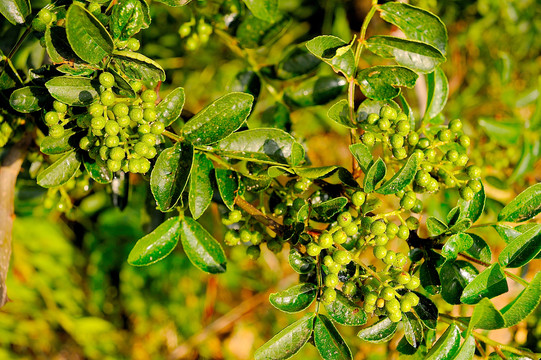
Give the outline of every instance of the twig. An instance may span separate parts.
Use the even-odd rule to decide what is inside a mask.
[[[529,283],[523,279],[516,275],[506,270],[504,270],[505,275],[510,278],[517,282],[525,287],[529,287]],[[483,266],[488,267],[492,265],[472,257],[463,253],[459,253],[460,256],[470,261]]]
[[[278,235],[282,235],[284,232],[284,226],[280,224],[269,216],[264,214],[250,203],[238,195],[235,199],[235,203],[242,209],[252,216],[255,219],[262,224],[267,227]]]

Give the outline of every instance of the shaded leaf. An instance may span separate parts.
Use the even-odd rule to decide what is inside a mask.
[[[306,107],[325,104],[339,96],[347,88],[347,82],[343,77],[335,76],[321,76],[317,77],[313,77],[298,84],[292,87],[288,87],[284,92],[284,100],[288,105],[301,108]]]
[[[179,235],[180,221],[179,217],[173,217],[165,221],[150,233],[139,240],[137,242],[131,251],[128,257],[128,263],[135,266],[146,266],[154,263],[164,258],[172,252],[178,243],[179,239]]]
[[[231,170],[223,169],[216,169],[215,174],[217,185],[219,192],[224,203],[228,208],[228,209],[233,210],[235,201],[236,194],[238,190],[239,186],[237,173]]]
[[[485,132],[489,136],[492,141],[503,144],[509,145],[513,145],[518,143],[522,134],[523,129],[523,125],[519,122],[513,121],[497,121],[493,119],[483,117],[478,120],[478,124]]]
[[[419,347],[420,343],[423,339],[423,330],[421,322],[417,319],[413,313],[408,312],[403,314],[401,323],[402,322],[404,330],[404,335],[406,339],[411,346],[415,348]]]
[[[361,70],[358,74],[356,78],[361,90],[366,97],[377,100],[390,100],[399,95],[401,91],[399,87],[406,87],[411,88],[415,85],[418,75],[413,71],[407,68],[399,66],[375,66]]]
[[[471,360],[474,358],[476,347],[475,343],[475,339],[472,335],[468,335],[458,351],[454,356],[452,359],[455,360]]]
[[[355,61],[353,52],[348,43],[337,37],[329,35],[322,35],[324,36],[319,36],[307,42],[306,45],[309,51],[317,57],[331,66],[335,72],[341,71],[346,77],[350,77],[354,76],[355,68]]]
[[[339,124],[343,125],[350,128],[356,128],[356,126],[353,122],[352,124],[349,113],[349,104],[346,99],[342,99],[330,107],[327,113],[327,116]]]
[[[336,291],[337,296],[335,301],[328,305],[324,305],[329,315],[333,320],[342,325],[351,326],[357,326],[364,325],[367,320],[367,314],[362,308],[351,301],[340,291]]]
[[[306,274],[312,271],[315,267],[315,258],[308,256],[303,256],[296,248],[292,248],[289,253],[288,261],[290,265],[294,271],[300,274]]]
[[[115,51],[113,55],[113,60],[119,71],[122,74],[133,80],[140,80],[149,83],[155,83],[165,80],[165,72],[159,64],[153,60],[139,53],[131,51]]]
[[[72,138],[76,133],[70,130],[66,130],[60,138],[55,138],[48,136],[43,139],[40,144],[40,151],[48,155],[54,155],[61,154],[74,148],[70,143]]]
[[[24,113],[29,113],[40,110],[45,104],[49,98],[49,94],[45,88],[37,86],[25,86],[27,87],[20,88],[12,92],[9,99],[9,102],[12,108],[19,112]]]
[[[417,171],[418,166],[419,162],[419,158],[415,155],[411,155],[407,160],[405,164],[396,172],[394,176],[383,184],[376,192],[385,195],[394,194],[401,190],[405,189],[413,180]]]
[[[286,80],[310,73],[316,70],[321,63],[321,60],[308,51],[308,50],[304,44],[294,47],[286,53],[276,66],[276,73],[279,79]]]
[[[373,158],[372,153],[364,144],[360,143],[356,143],[349,146],[350,151],[356,160],[363,172],[366,174],[373,162]]]
[[[427,218],[426,223],[427,228],[430,236],[437,236],[442,234],[447,231],[448,227],[444,222],[435,217],[431,216]]]
[[[442,290],[441,293],[443,299],[448,303],[456,305],[461,303],[460,300],[465,287],[472,282],[479,272],[472,264],[466,261],[459,260],[452,262],[446,262],[440,270],[439,275]]]
[[[198,219],[205,211],[211,203],[213,195],[213,190],[210,178],[211,172],[214,168],[212,162],[202,153],[196,153],[193,158],[193,162],[190,180],[189,199],[189,207],[193,218]]]
[[[374,191],[376,186],[383,180],[386,174],[386,166],[382,159],[378,158],[372,165],[368,170],[365,177],[363,186],[364,188],[364,192],[369,193]]]
[[[273,22],[263,20],[251,15],[247,15],[237,28],[236,37],[240,45],[244,48],[257,48],[269,43],[279,37],[287,28],[290,22],[289,18],[285,16]]]
[[[486,242],[479,236],[475,234],[467,233],[473,240],[473,244],[469,249],[465,251],[468,255],[472,256],[477,259],[487,263],[491,263],[492,256],[492,252],[490,248]]]
[[[327,222],[332,220],[339,213],[345,208],[348,203],[348,199],[344,197],[338,197],[313,205],[312,208],[312,212],[311,216],[314,220],[322,222]]]
[[[271,22],[275,21],[279,17],[278,4],[278,0],[242,0],[246,5],[254,16],[260,19]]]
[[[86,171],[92,179],[98,183],[105,184],[111,183],[112,179],[113,179],[113,175],[111,171],[107,166],[106,162],[97,157],[96,161],[85,156],[83,160],[83,164]]]
[[[435,330],[437,325],[438,315],[438,309],[434,303],[429,299],[425,296],[417,292],[413,292],[419,297],[419,304],[413,308],[415,311],[424,325],[431,329]]]
[[[373,343],[380,343],[389,341],[394,335],[399,324],[393,322],[388,318],[386,317],[374,324],[360,330],[357,336],[366,341]]]

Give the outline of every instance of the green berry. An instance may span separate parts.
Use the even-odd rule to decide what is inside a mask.
[[[342,291],[346,296],[351,296],[355,293],[357,288],[355,282],[349,281],[343,284]]]
[[[333,259],[337,264],[344,265],[348,264],[351,260],[351,256],[349,252],[347,251],[342,250],[338,250],[333,253]]]
[[[236,223],[242,220],[242,215],[241,211],[237,210],[234,210],[230,212],[228,217],[229,219],[232,223]]]
[[[178,31],[179,34],[181,38],[184,38],[190,35],[191,31],[191,26],[189,23],[185,23],[181,25]]]
[[[52,23],[54,21],[53,19],[57,16],[50,11],[50,10],[43,8],[38,13],[38,18],[46,24],[48,25]]]
[[[158,121],[155,121],[151,126],[151,133],[157,135],[158,135],[162,134],[165,129],[165,128],[164,124]]]
[[[395,120],[396,119],[398,115],[396,110],[391,107],[391,106],[386,105],[382,107],[380,111],[380,115],[382,118],[386,118],[391,120]]]
[[[338,215],[338,225],[342,227],[344,227],[348,225],[352,222],[352,217],[351,213],[347,212],[342,212],[342,213]]]
[[[406,288],[410,290],[414,290],[418,288],[420,285],[420,281],[418,277],[416,276],[412,276],[410,280],[405,286]]]
[[[63,113],[62,114],[67,112],[68,106],[65,104],[59,101],[56,101],[56,99],[53,103],[53,108],[54,108],[56,112],[61,113]]]
[[[371,305],[375,305],[377,301],[378,297],[375,293],[371,292],[367,294],[366,293],[364,300],[365,303]]]
[[[455,163],[458,166],[464,166],[468,163],[469,159],[467,155],[465,154],[460,154],[459,157]]]
[[[375,124],[379,119],[380,118],[378,114],[372,113],[373,114],[369,114],[366,121],[367,121],[368,124]]]
[[[466,135],[461,135],[458,140],[460,145],[467,148],[468,147],[469,147],[471,142],[469,137]]]
[[[339,284],[339,280],[338,275],[330,273],[332,274],[328,274],[325,278],[324,285],[329,288],[334,288]]]
[[[91,122],[91,126],[93,129],[100,130],[104,128],[106,124],[106,120],[104,117],[100,116],[98,117],[96,117],[92,118]]]
[[[436,149],[430,148],[425,150],[424,149],[424,154],[427,161],[432,162],[435,160],[437,154],[435,150]]]
[[[283,247],[283,244],[279,241],[275,240],[271,240],[267,242],[267,247],[270,251],[274,253],[278,253],[282,251]]]
[[[387,244],[389,239],[386,235],[379,235],[375,236],[375,245],[379,246],[383,246]]]
[[[451,131],[452,130],[445,129],[447,130],[440,130],[437,135],[439,141],[446,142],[450,141],[453,135]]]
[[[247,243],[245,242],[250,242],[251,240],[252,235],[251,232],[246,229],[244,229],[239,232],[240,237],[241,241]]]
[[[46,30],[47,26],[40,18],[36,17],[32,20],[32,29],[37,32],[43,32]]]
[[[410,282],[411,278],[410,274],[406,272],[401,272],[396,276],[396,280],[399,284],[404,285]],[[395,260],[396,262],[396,257]]]
[[[328,266],[328,270],[329,272],[334,274],[338,274],[342,268],[342,265],[339,264],[335,262],[334,262]]]
[[[150,132],[150,126],[147,124],[143,124],[138,127],[138,132],[142,134],[149,134]]]
[[[387,223],[386,234],[389,238],[393,238],[398,232],[399,230],[399,226],[392,222]]]
[[[476,193],[482,190],[482,184],[479,180],[473,179],[475,180],[469,180],[466,185]]]
[[[58,124],[51,126],[49,130],[49,135],[54,138],[60,138],[64,133],[64,128],[62,125]]]
[[[413,307],[418,305],[419,303],[419,299],[418,295],[412,292],[408,292],[404,294],[402,298],[404,299],[408,299],[412,304]],[[417,285],[419,286],[420,284],[418,283]],[[418,282],[418,277],[417,280]],[[410,282],[411,284],[411,281]]]
[[[99,103],[95,103],[91,105],[90,105],[88,109],[89,114],[94,117],[103,116],[104,107],[100,104]]]
[[[318,241],[319,246],[325,249],[328,248],[330,248],[333,244],[334,242],[333,237],[330,233],[326,232],[324,232],[319,236]]]
[[[107,120],[105,126],[105,132],[109,135],[113,136],[118,134],[120,130],[120,126],[119,125],[116,121],[111,120]]]
[[[394,289],[388,286],[386,286],[382,288],[379,294],[379,298],[380,297],[386,301],[388,301],[395,298],[395,293]]]
[[[110,135],[105,138],[105,143],[106,147],[111,148],[117,147],[119,145],[120,141],[118,136],[114,135]]]
[[[135,51],[139,50],[140,46],[140,41],[134,38],[130,38],[127,42],[127,46],[130,50]]]
[[[417,146],[418,148],[423,149],[423,150],[428,148],[431,144],[430,140],[426,138],[422,138],[418,140]]]
[[[396,148],[392,150],[393,156],[399,160],[404,159],[407,157],[407,152],[405,148]]]
[[[143,119],[143,110],[139,107],[132,107],[129,111],[129,115],[130,119],[136,122],[141,122]]]
[[[401,312],[410,312],[413,306],[411,300],[408,298],[403,297],[400,301],[400,308]]]
[[[45,122],[48,126],[52,126],[57,125],[60,119],[59,118],[58,113],[54,111],[51,111],[46,113],[44,118]]]
[[[355,236],[358,232],[358,228],[356,224],[354,223],[352,223],[343,228],[343,230],[346,234],[346,235],[350,237]]]
[[[415,204],[411,209],[412,212],[416,213],[420,213],[423,209],[423,203],[420,199],[416,199]]]
[[[154,90],[148,89],[141,94],[141,99],[146,103],[154,103],[157,99],[157,94]]]
[[[433,178],[431,178],[427,185],[425,187],[428,192],[434,192],[438,191],[439,187],[439,184],[437,180]]]
[[[115,147],[110,150],[109,158],[112,160],[119,161],[124,159],[125,155],[125,152],[123,148],[119,147]]]
[[[400,201],[400,205],[403,209],[408,210],[412,209],[415,204],[416,199],[406,196],[404,196]]]
[[[404,145],[404,137],[400,135],[396,134],[393,134],[391,137],[390,142],[392,147],[395,148],[402,148]]]
[[[391,125],[391,123],[388,118],[382,118],[378,120],[378,126],[380,130],[385,131],[390,129]]]
[[[370,132],[365,132],[361,137],[361,139],[362,143],[368,147],[370,147],[374,146],[376,139],[374,134]]]
[[[360,191],[358,191],[354,193],[351,198],[353,205],[358,207],[363,205],[366,199],[366,194]]]
[[[400,311],[400,302],[395,298],[393,298],[385,302],[385,309],[390,313],[395,313],[399,311]]]
[[[375,246],[373,252],[374,256],[378,259],[384,259],[387,254],[387,249],[384,247],[386,246]]]
[[[402,121],[398,121],[396,125],[396,132],[401,135],[405,136],[408,135],[408,142],[409,140],[409,134],[411,127],[409,123],[409,121],[405,120],[400,120]]]
[[[86,136],[82,138],[81,139],[79,143],[79,147],[83,150],[88,150],[90,146],[90,139]]]
[[[337,230],[333,235],[333,239],[336,244],[343,244],[347,239],[347,234],[342,230]]]
[[[450,121],[448,125],[449,130],[455,133],[461,131],[463,125],[460,119],[455,119],[451,121]]]
[[[323,264],[328,267],[335,263],[332,257],[333,256],[327,255],[326,255],[323,260]]]
[[[107,162],[107,166],[110,171],[115,172],[120,171],[121,167],[121,161],[110,159],[108,159]]]
[[[473,165],[466,167],[466,173],[470,179],[477,179],[481,177],[481,169],[477,166]]]
[[[386,225],[384,221],[382,220],[377,220],[373,222],[370,227],[370,232],[374,235],[382,235],[385,233],[386,229]]]
[[[415,181],[419,186],[424,187],[427,185],[431,178],[430,174],[428,172],[421,170],[420,170],[416,173],[415,177]]]
[[[321,251],[322,250],[320,246],[313,242],[310,242],[307,246],[307,254],[313,257],[315,257],[319,255]]]
[[[116,98],[113,92],[109,90],[105,90],[107,91],[102,92],[100,96],[100,100],[103,105],[105,106],[109,106],[113,105],[116,99]]]
[[[408,227],[404,225],[400,225],[399,228],[399,230],[397,234],[397,237],[403,240],[404,240],[408,239],[409,235],[409,231]]]
[[[419,227],[419,220],[416,218],[412,216],[411,216],[406,219],[406,223],[407,227],[411,230],[417,230]]]
[[[389,250],[386,255],[384,259],[383,260],[384,263],[388,265],[392,265],[394,262],[396,258],[396,254],[393,251]]]
[[[409,145],[411,146],[415,146],[418,144],[419,140],[419,136],[416,132],[412,132],[408,134],[407,140]]]
[[[128,106],[124,103],[118,103],[114,105],[113,110],[115,117],[119,117],[126,116],[129,114],[130,110]]]
[[[261,251],[259,246],[257,245],[250,245],[246,250],[246,255],[252,260],[256,260],[260,257]]]
[[[123,116],[118,118],[117,117],[116,121],[120,128],[124,128],[128,127],[131,121],[131,120],[129,116]]]
[[[392,265],[396,268],[402,268],[406,265],[407,261],[407,257],[403,254],[401,253],[397,253],[394,264]]]
[[[460,188],[459,192],[462,199],[466,201],[471,201],[475,197],[475,193],[474,192],[471,188],[467,186],[464,186]]]
[[[450,162],[453,163],[457,161],[459,157],[459,153],[455,150],[454,149],[452,150],[447,151],[446,155],[446,159]]]
[[[102,86],[108,89],[112,87],[115,83],[115,80],[114,75],[108,72],[102,72],[99,76],[99,81]]]
[[[399,310],[398,312],[394,312],[389,314],[389,321],[390,319],[393,323],[397,323],[401,321],[402,317],[402,314]]]
[[[336,299],[336,293],[335,289],[327,287],[326,287],[322,295],[322,301],[324,305],[329,305],[333,303]]]

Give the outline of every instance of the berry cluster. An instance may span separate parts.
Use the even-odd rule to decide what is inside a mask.
[[[244,217],[240,210],[234,210],[229,213],[228,217],[223,217],[221,222],[229,228],[225,235],[224,241],[226,245],[231,246],[239,245],[241,243],[248,245],[246,252],[247,256],[255,261],[261,254],[260,245],[264,239],[262,233],[258,228],[259,223],[250,221],[251,219]],[[281,251],[281,243],[279,249],[275,248],[276,252]],[[243,220],[243,224],[239,223]],[[272,245],[268,248],[271,249]]]
[[[186,38],[185,46],[187,50],[192,51],[196,50],[200,46],[206,44],[209,40],[211,33],[212,35],[213,30],[212,26],[205,22],[204,18],[200,18],[197,22],[194,17],[190,21],[185,23],[181,25],[178,31],[181,38]]]

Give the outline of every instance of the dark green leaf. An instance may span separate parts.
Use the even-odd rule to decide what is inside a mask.
[[[191,0],[155,0],[157,1],[172,7],[178,7],[183,6],[191,2]],[[143,1],[145,0],[141,0]]]
[[[47,188],[56,187],[64,184],[70,180],[75,174],[79,168],[81,163],[75,151],[70,151],[61,157],[55,162],[47,168],[39,173],[37,177],[37,183],[41,186]]]
[[[71,106],[87,106],[94,102],[98,95],[99,84],[95,81],[84,77],[66,76],[58,76],[46,82],[45,85],[52,97],[59,101]]]
[[[478,124],[485,132],[489,136],[492,141],[503,144],[509,145],[513,145],[518,143],[522,134],[523,129],[523,125],[519,122],[513,121],[497,121],[493,119],[486,118],[482,118],[478,120]]]
[[[279,35],[287,29],[290,21],[288,17],[283,17],[277,21],[271,22],[263,20],[251,15],[247,15],[238,27],[236,32],[236,36],[240,45],[244,48],[257,48],[269,43],[279,37]]]
[[[66,30],[67,38],[74,52],[83,60],[91,64],[99,64],[104,58],[112,53],[114,48],[113,42],[111,36],[97,18],[80,5],[74,4],[69,7],[66,16]]]
[[[365,177],[363,186],[366,193],[370,193],[374,191],[376,186],[383,180],[386,174],[386,166],[382,159],[378,157],[378,159],[368,170]]]
[[[298,45],[289,50],[276,66],[276,74],[279,79],[286,80],[310,73],[316,70],[321,63],[321,60],[308,51],[305,45]]]
[[[157,82],[165,80],[165,72],[161,66],[151,59],[139,53],[130,51],[116,51],[113,56],[113,59],[120,72],[129,78],[135,80],[140,80],[146,82]]]
[[[333,320],[342,325],[351,326],[357,326],[364,325],[367,320],[367,314],[362,308],[351,301],[340,291],[336,291],[337,296],[335,301],[328,305],[324,305],[329,315]]]
[[[109,21],[110,27],[114,39],[119,39],[123,41],[127,40],[134,35],[139,32],[144,25],[144,21],[143,6],[139,0],[119,0],[114,6]]]
[[[434,303],[429,299],[425,296],[417,292],[414,293],[419,297],[419,304],[413,308],[415,311],[424,325],[431,329],[435,330],[437,325],[438,315],[438,309]]]
[[[0,3],[0,12],[10,23],[14,25],[21,24],[25,24],[25,19],[31,12],[31,3],[27,0],[2,0]]]
[[[434,345],[426,356],[426,360],[443,360],[452,359],[457,352],[460,346],[460,331],[457,325],[451,324]]]
[[[324,315],[320,314],[316,316],[314,324],[314,344],[322,358],[328,360],[347,360],[352,359],[351,351],[337,330],[329,319]]]
[[[243,0],[243,1],[254,16],[265,21],[273,22],[277,19],[279,15],[278,6],[278,0]]]
[[[481,329],[490,330],[502,328],[504,325],[504,320],[501,313],[497,310],[489,299],[483,298],[474,308],[473,313],[470,320],[468,328],[468,333],[475,329]]]
[[[313,205],[312,210],[312,218],[317,221],[326,222],[331,220],[336,215],[344,209],[348,203],[348,199],[344,197],[338,197],[333,199],[329,200]]]
[[[398,100],[399,102],[402,107],[403,111],[408,117],[411,128],[414,129],[416,128],[418,124],[416,122],[414,113],[412,108],[409,104],[404,96],[405,95],[401,93],[400,95],[399,93]]]
[[[501,210],[498,216],[498,221],[517,222],[525,221],[534,217],[541,212],[541,182],[528,188],[522,192]]]
[[[476,346],[475,342],[475,338],[471,335],[468,335],[458,351],[453,358],[453,360],[473,360],[474,358]]]
[[[19,112],[24,113],[29,113],[40,110],[42,108],[49,98],[49,94],[45,88],[37,86],[25,86],[27,87],[20,88],[14,91],[11,95],[9,101],[12,108]]]
[[[442,54],[446,54],[447,38],[447,32],[444,24],[437,16],[425,10],[406,3],[391,2],[387,2],[380,7],[380,12],[382,19],[400,28],[408,38],[427,43],[439,49]]]
[[[437,236],[443,234],[448,228],[446,224],[442,221],[434,217],[431,216],[427,218],[426,223],[427,229],[429,233],[430,236]]]
[[[380,343],[389,341],[394,335],[399,324],[393,322],[388,318],[386,317],[374,324],[360,330],[357,336],[366,341],[373,343]]]
[[[486,242],[479,236],[475,234],[467,233],[473,240],[473,244],[468,250],[464,251],[471,256],[477,259],[487,263],[491,263],[492,256],[492,252],[490,248]]]
[[[196,145],[205,145],[214,143],[227,137],[239,128],[247,118],[251,111],[254,98],[253,96],[245,93],[230,93],[216,100],[196,114],[183,128],[182,132],[186,140]]]
[[[83,158],[83,164],[87,172],[92,179],[98,183],[105,184],[111,183],[112,179],[113,179],[113,175],[111,171],[107,166],[106,162],[99,159],[94,160],[87,157]]]
[[[179,217],[173,217],[165,221],[149,234],[138,240],[128,256],[128,263],[135,266],[146,266],[154,263],[164,258],[172,252],[178,243],[179,239],[179,235],[180,221]]]
[[[456,305],[461,303],[460,299],[464,289],[468,284],[472,282],[479,272],[472,264],[466,261],[459,260],[453,262],[449,261],[444,264],[440,270],[439,276],[442,287],[441,295],[444,300],[450,304]]]
[[[492,298],[508,291],[508,287],[506,277],[501,267],[498,263],[495,263],[476,276],[474,280],[466,286],[460,299],[462,303],[469,304],[476,304],[484,297]]]
[[[433,118],[440,114],[444,108],[448,99],[449,89],[449,84],[444,72],[439,66],[435,70],[427,75],[427,86],[428,90],[427,99],[427,103],[425,111],[424,118],[428,120]]]
[[[61,154],[74,148],[70,143],[73,135],[76,133],[70,130],[64,132],[63,136],[59,138],[55,138],[48,136],[43,139],[40,144],[40,151],[48,155],[54,155]]]
[[[347,82],[343,77],[333,76],[322,76],[318,77],[313,77],[303,82],[292,87],[287,88],[284,93],[284,101],[291,106],[300,107],[306,107],[325,104],[339,96],[347,88]]]
[[[197,219],[201,216],[211,203],[213,195],[213,190],[210,178],[213,168],[213,163],[202,153],[196,153],[193,158],[193,162],[190,180],[189,199],[189,207],[193,218]]]
[[[469,201],[466,201],[462,199],[459,200],[458,204],[460,207],[460,213],[459,220],[466,219],[470,219],[474,223],[480,218],[483,212],[485,205],[486,201],[486,197],[483,184],[481,190],[475,194],[473,199]]]
[[[309,51],[317,57],[331,66],[335,72],[341,71],[346,77],[353,77],[355,70],[355,61],[353,52],[350,45],[338,37],[327,35],[319,36],[307,42],[306,45]]]
[[[3,57],[0,52],[0,69],[3,69],[0,72],[0,90],[4,90],[13,88],[18,84],[22,84],[23,82],[13,64],[10,58]]]
[[[225,254],[220,244],[197,222],[191,218],[185,217],[181,222],[181,242],[184,250],[189,259],[196,267],[205,272],[214,274],[226,272],[226,259]]]
[[[338,166],[324,166],[322,167],[306,167],[294,168],[294,172],[301,177],[311,179],[319,179],[328,177],[335,173],[339,168]]]
[[[221,169],[216,169],[215,174],[217,185],[219,192],[224,203],[230,210],[233,210],[235,201],[236,194],[239,186],[238,179],[236,172],[231,170]]]
[[[366,145],[361,143],[357,143],[349,146],[350,151],[356,160],[363,172],[366,174],[373,162],[373,157],[371,152]]]
[[[532,280],[526,289],[523,290],[513,301],[503,308],[501,310],[504,320],[506,329],[517,324],[533,312],[539,304],[541,300],[541,272],[538,272]]]
[[[292,248],[289,253],[288,261],[290,265],[294,271],[300,274],[306,274],[312,271],[315,267],[315,261],[313,257],[307,256],[303,256],[296,248]]]
[[[179,87],[170,92],[156,107],[157,116],[156,120],[162,122],[166,126],[170,125],[180,117],[184,104],[185,100],[185,96],[184,89]]]
[[[115,85],[112,89],[115,93],[120,95],[123,96],[131,98],[135,98],[136,96],[135,92],[133,88],[128,82],[128,81],[121,76],[115,69],[110,68],[106,69],[112,74],[115,80]]]
[[[436,263],[431,260],[427,260],[421,265],[419,274],[420,280],[422,286],[428,293],[433,295],[439,293],[441,288],[441,284],[436,267]]]
[[[276,102],[275,104],[269,107],[261,113],[261,123],[260,127],[267,127],[281,129],[286,131],[290,128],[291,124],[290,113],[288,108],[280,102]]]
[[[184,142],[177,142],[174,147],[166,149],[160,154],[152,171],[150,179],[150,187],[156,201],[159,210],[164,211],[169,211],[176,205],[180,198],[182,193],[186,186],[192,167],[194,155],[193,148],[191,144]]]
[[[366,97],[377,100],[391,100],[400,94],[400,86],[411,88],[415,85],[418,75],[413,71],[407,68],[399,66],[376,66],[364,69],[359,72],[356,78],[361,90]]]
[[[385,195],[394,194],[401,190],[405,189],[413,180],[417,171],[418,166],[419,162],[419,158],[415,154],[410,156],[404,165],[396,172],[394,176],[383,184],[376,192]]]
[[[255,360],[279,360],[288,359],[299,351],[310,338],[312,334],[314,319],[313,314],[309,314],[285,328],[257,350],[254,355]]]
[[[502,251],[499,256],[499,262],[503,267],[514,268],[523,266],[536,257],[541,250],[541,226],[537,226],[531,228],[531,229],[520,235],[510,242]]]
[[[403,39],[390,36],[372,36],[366,42],[367,48],[374,53],[385,58],[394,58],[398,64],[405,66],[422,73],[431,73],[440,64],[445,61],[445,58],[439,50],[430,45],[421,42]]]
[[[402,337],[396,348],[396,349],[400,354],[407,355],[413,355],[417,352],[418,348],[416,348],[412,347],[410,343],[407,341],[406,337]]]
[[[255,72],[250,70],[245,70],[247,71],[242,71],[237,74],[227,89],[231,92],[239,92],[246,93],[252,95],[257,100],[261,90],[261,80]]]
[[[327,113],[327,116],[339,124],[343,125],[350,128],[356,128],[356,125],[351,121],[349,113],[349,104],[346,99],[342,99],[330,107]]]
[[[402,315],[402,322],[404,329],[404,335],[406,339],[411,346],[415,348],[419,347],[420,343],[423,339],[423,330],[421,322],[417,319],[413,313],[409,312]]]
[[[462,233],[456,233],[448,238],[442,249],[441,255],[445,257],[448,260],[454,260],[460,252],[463,252],[469,249],[473,244],[473,239],[468,234]]]
[[[270,302],[273,306],[282,311],[292,313],[298,312],[304,310],[311,305],[315,298],[317,293],[317,287],[311,283],[302,283],[280,292],[270,294],[269,299]]]

